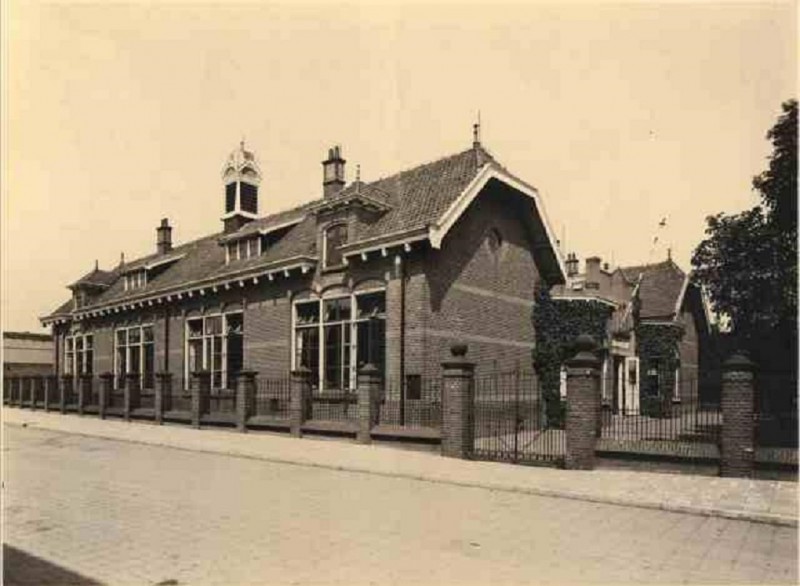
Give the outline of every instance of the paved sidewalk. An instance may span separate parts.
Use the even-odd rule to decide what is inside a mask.
[[[501,491],[523,493],[735,519],[798,527],[797,483],[784,481],[737,479],[614,470],[575,471],[445,458],[435,454],[396,449],[391,447],[306,438],[299,439],[271,433],[238,433],[234,431],[134,423],[3,407],[3,424],[23,425],[59,432],[276,462],[491,489]]]

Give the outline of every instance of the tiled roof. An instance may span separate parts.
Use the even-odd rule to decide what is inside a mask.
[[[118,275],[117,270],[110,271],[106,271],[95,269],[82,277],[71,285],[69,287],[75,287],[83,285],[88,286],[108,287],[115,281]]]
[[[670,319],[674,317],[675,309],[678,299],[682,292],[686,275],[671,259],[660,263],[621,268],[624,275],[631,283],[636,283],[641,273],[642,278],[639,290],[640,308],[640,318],[645,319],[665,318]]]
[[[316,258],[316,220],[310,211],[321,203],[354,196],[355,184],[351,184],[329,200],[320,199],[249,222],[238,231],[230,234],[217,233],[173,248],[167,255],[181,257],[152,276],[144,287],[126,291],[120,274],[167,256],[155,254],[138,259],[109,272],[100,271],[109,288],[92,299],[90,305],[94,307],[154,293],[176,289],[187,283],[209,279],[222,278],[249,269],[254,269],[298,257]],[[360,183],[356,191],[388,208],[375,222],[360,235],[360,241],[391,233],[403,232],[426,226],[435,221],[459,196],[485,163],[497,164],[488,152],[479,146],[370,183]],[[258,257],[225,264],[225,248],[220,245],[221,241],[237,238],[289,223],[286,233]],[[48,317],[68,313],[72,302],[68,301]]]

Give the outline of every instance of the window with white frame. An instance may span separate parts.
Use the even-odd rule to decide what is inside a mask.
[[[155,349],[153,329],[152,325],[139,325],[117,329],[115,339],[115,378],[117,387],[123,386],[127,374],[139,374],[142,389],[154,389],[155,367]]]
[[[293,349],[294,368],[305,367],[312,371],[312,383],[315,388],[325,391],[346,391],[354,389],[357,369],[369,363],[373,364],[383,373],[385,369],[386,309],[385,291],[376,291],[347,296],[295,302]]]
[[[94,357],[93,338],[93,334],[73,334],[65,338],[65,347],[64,374],[77,376],[93,373],[93,361]]]
[[[186,360],[185,364],[187,385],[191,373],[206,370],[210,372],[212,389],[234,388],[238,373],[243,369],[243,315],[241,311],[187,319],[186,324]]]
[[[146,270],[140,270],[129,273],[125,277],[125,290],[130,290],[142,288],[146,285],[147,279]]]
[[[347,243],[348,237],[347,224],[336,224],[326,228],[324,232],[323,253],[323,266],[327,268],[341,266],[344,262],[341,247]]]
[[[232,242],[227,244],[228,254],[228,262],[256,257],[260,254],[260,237],[254,238],[247,238]]]

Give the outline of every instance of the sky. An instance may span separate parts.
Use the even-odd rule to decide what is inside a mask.
[[[220,231],[223,202],[222,164],[241,139],[258,155],[263,175],[259,212],[266,215],[322,196],[322,161],[331,145],[341,144],[350,181],[358,164],[365,182],[468,148],[479,111],[482,143],[505,167],[539,190],[547,214],[565,252],[601,257],[615,266],[664,260],[670,247],[674,261],[688,271],[692,249],[702,240],[708,214],[740,211],[759,203],[750,180],[766,167],[771,148],[764,136],[797,88],[797,16],[795,3],[517,3],[367,4],[247,2],[242,4],[169,2],[101,3],[14,1],[3,3],[2,166],[2,325],[5,330],[43,331],[38,320],[70,297],[66,286],[98,265],[105,269],[154,251],[158,220],[169,217],[175,244]]]

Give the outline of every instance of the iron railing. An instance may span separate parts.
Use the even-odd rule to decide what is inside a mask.
[[[383,425],[416,428],[427,428],[440,429],[442,421],[442,377],[416,377],[412,379],[407,378],[404,386],[395,380],[390,380],[385,383],[378,407],[378,424]]]
[[[271,378],[263,378],[257,377],[255,390],[253,415],[258,416],[281,418],[288,418],[290,414],[291,386],[291,380],[289,377]]]

